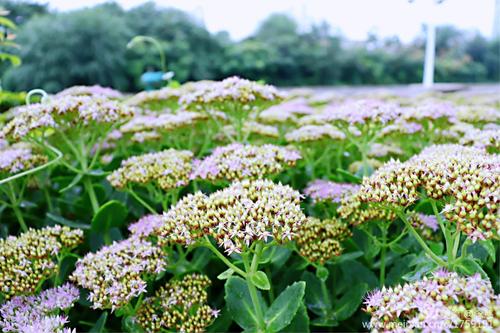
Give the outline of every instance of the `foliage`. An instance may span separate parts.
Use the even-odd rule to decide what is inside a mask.
[[[64,327],[83,332],[239,331],[260,332],[361,331],[380,328],[393,333],[402,325],[440,324],[451,331],[458,331],[470,321],[485,331],[497,331],[500,326],[498,254],[500,225],[498,220],[500,99],[496,95],[459,94],[405,97],[393,95],[375,97],[318,94],[300,89],[287,94],[272,86],[232,76],[221,81],[192,83],[127,96],[98,87],[77,87],[14,110],[0,132],[0,258],[0,303],[0,329],[5,331],[60,332]],[[281,33],[295,29],[289,21],[265,27]]]
[[[110,9],[97,7],[97,8],[70,13],[55,14],[35,17],[24,25],[18,36],[18,42],[23,46],[20,52],[21,58],[25,60],[25,65],[13,71],[9,71],[5,77],[5,84],[21,90],[29,90],[33,87],[40,87],[50,92],[58,91],[77,82],[89,85],[94,83],[126,89],[128,80],[124,73],[127,64],[125,46],[129,39],[130,33],[124,21],[110,13]]]
[[[305,85],[361,84],[399,84],[420,82],[422,78],[425,39],[423,34],[410,43],[404,44],[396,37],[380,38],[372,34],[364,41],[349,41],[324,23],[315,24],[305,29],[292,18],[282,14],[273,14],[262,22],[254,34],[240,41],[231,41],[226,32],[211,34],[197,19],[179,10],[158,7],[153,1],[125,11],[116,4],[110,3],[91,8],[62,14],[49,12],[45,6],[31,3],[4,1],[4,6],[12,11],[11,18],[20,24],[19,43],[24,47],[18,52],[25,64],[19,68],[10,70],[5,77],[6,85],[11,90],[27,90],[39,87],[52,92],[72,85],[93,84],[110,85],[120,90],[135,91],[142,89],[139,78],[145,70],[159,70],[157,51],[146,45],[127,50],[126,44],[134,35],[151,36],[160,42],[166,56],[167,68],[175,72],[175,79],[181,82],[222,78],[233,74],[284,86]],[[498,82],[500,73],[500,41],[489,40],[475,32],[461,31],[449,25],[437,28],[436,53],[436,80],[443,82]]]
[[[23,92],[18,92],[0,91],[0,113],[8,110],[16,106],[24,105],[26,97],[27,94]]]

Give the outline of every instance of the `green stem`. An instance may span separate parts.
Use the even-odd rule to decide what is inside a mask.
[[[249,276],[253,275],[257,272],[258,266],[259,257],[262,249],[262,244],[259,242],[256,247],[254,255],[250,266],[248,265],[248,261],[245,254],[242,257],[247,271],[247,275],[246,280],[254,308],[256,316],[257,316],[258,324],[259,328],[263,331],[265,327],[264,316],[262,308],[259,300],[256,286],[250,281]]]
[[[209,236],[205,236],[205,240],[204,245],[210,249],[218,258],[230,268],[232,269],[237,273],[246,279],[247,275],[247,273],[239,268],[228,260],[222,253],[220,253],[218,249],[213,245],[208,237]]]
[[[217,118],[216,114],[215,117],[210,110],[204,109],[205,111],[208,115],[214,122],[219,132],[222,132],[225,137],[232,143],[236,142],[238,140],[236,140],[230,135],[225,131],[223,127],[217,119]]]
[[[271,305],[275,298],[273,286],[274,285],[270,284],[269,295],[269,296],[270,303]],[[271,271],[268,265],[266,268],[265,266],[265,272],[268,277],[271,277]]]
[[[43,186],[43,191],[42,189],[47,205],[48,211],[51,212],[53,211],[53,207],[52,200],[50,196],[50,194],[48,190],[48,186]]]
[[[437,208],[437,205],[435,201],[431,199],[430,201],[433,211],[434,215],[435,215],[441,230],[445,238],[445,242],[448,260],[449,262],[453,261],[453,250],[452,237],[449,230],[447,228]]]
[[[21,229],[24,232],[28,231],[28,228],[26,224],[22,213],[19,207],[20,202],[20,198],[17,198],[16,193],[16,192],[12,183],[13,182],[9,182],[8,185],[9,190],[7,191],[6,192],[11,202],[11,206],[18,221]]]
[[[394,244],[397,243],[407,234],[408,230],[406,227],[405,227],[401,234],[397,237],[385,245],[388,247],[389,247]]]
[[[457,257],[458,250],[460,242],[461,234],[461,233],[458,223],[457,226],[455,234],[453,236],[453,244],[452,257],[452,261],[456,261],[455,260]]]
[[[63,154],[58,150],[51,146],[47,145],[47,148],[56,154],[56,158],[44,164],[32,169],[27,170],[23,172],[18,173],[12,176],[0,180],[0,185],[7,183],[11,181],[39,171],[44,169],[58,162],[63,156]]]
[[[380,252],[380,271],[379,278],[381,287],[385,286],[385,281],[386,261],[387,241],[387,228],[384,224],[381,228],[382,236],[382,246]]]
[[[60,279],[60,269],[62,262],[62,261],[64,258],[64,256],[62,256],[62,259],[59,255],[57,258],[57,264],[56,271],[54,277],[54,287],[55,287],[59,286],[61,282]]]
[[[156,210],[154,209],[148,204],[138,195],[131,189],[130,188],[128,192],[134,197],[135,201],[136,200],[148,210],[153,214],[157,214]]]
[[[421,246],[428,256],[437,264],[442,267],[446,267],[447,263],[436,255],[428,246],[424,240],[422,239],[418,233],[407,219],[405,213],[400,211],[401,210],[397,210],[395,211],[398,216],[405,224],[417,241]]]
[[[92,183],[89,177],[84,177],[83,180],[83,184],[86,191],[89,196],[94,215],[98,212],[99,208],[99,205],[97,197]]]
[[[466,238],[462,245],[461,251],[460,258],[462,258],[466,257],[467,253],[467,249],[470,244],[470,240],[467,238]]]
[[[16,204],[14,205],[12,205],[13,210],[20,225],[22,231],[24,232],[28,231],[28,228],[26,224],[23,216],[21,211],[20,210],[18,205]]]

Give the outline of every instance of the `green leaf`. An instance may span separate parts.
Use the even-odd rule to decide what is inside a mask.
[[[358,177],[359,176],[354,175],[347,171],[339,168],[337,168],[336,172],[343,176],[346,181],[355,183],[359,184],[362,182],[362,178]]]
[[[15,23],[14,24],[12,20],[8,19],[10,18],[2,17],[0,15],[0,25],[8,28],[13,30],[17,29],[17,27]]]
[[[325,295],[324,288],[324,283],[313,274],[307,271],[302,274],[301,279],[306,282],[305,302],[308,308],[314,313],[319,316],[324,316],[330,311],[332,307],[330,298],[328,294],[328,289]]]
[[[470,257],[466,257],[461,259],[456,263],[458,270],[464,274],[468,275],[472,275],[476,273],[480,273],[483,278],[488,278],[487,274],[485,272],[482,268],[477,261]]]
[[[310,331],[309,327],[310,323],[309,318],[307,311],[307,309],[305,305],[301,304],[295,316],[290,324],[282,330],[282,332],[293,333],[309,333]]]
[[[122,318],[122,328],[125,332],[132,333],[143,333],[145,332],[143,328],[136,322],[134,317],[129,315]]]
[[[366,169],[366,175],[369,176],[373,174],[374,170],[374,168],[370,165],[361,165],[359,169],[357,171],[355,175],[358,178],[362,179],[362,178],[365,174],[365,167]]]
[[[363,230],[355,229],[354,232],[353,239],[358,246],[363,252],[365,256],[365,258],[370,259],[375,258],[378,254],[382,248],[376,243],[375,243],[373,239],[366,234],[372,232],[369,230]]]
[[[312,326],[321,327],[334,327],[339,325],[338,321],[333,318],[325,317],[321,317],[314,319],[311,323]]]
[[[404,247],[397,243],[394,243],[390,245],[390,249],[395,253],[400,254],[404,254],[408,252],[408,250]]]
[[[72,221],[51,213],[47,213],[46,216],[51,220],[57,223],[73,228],[78,228],[86,230],[90,229],[90,225]]]
[[[269,262],[273,267],[272,271],[274,272],[279,270],[286,262],[290,257],[292,253],[293,252],[289,249],[285,247],[281,246],[273,246],[272,248]]]
[[[337,264],[347,261],[356,259],[362,256],[364,252],[360,251],[356,251],[354,252],[346,253],[334,258],[334,263]]]
[[[95,215],[91,223],[91,231],[98,233],[104,233],[108,232],[111,228],[115,227],[119,228],[123,225],[128,214],[128,210],[120,201],[112,200],[103,205]]]
[[[340,264],[340,268],[343,272],[343,276],[347,279],[350,284],[353,284],[357,282],[363,282],[368,283],[369,287],[374,288],[378,286],[378,279],[375,275],[372,270],[369,269],[358,261],[350,260],[352,261],[347,261]]]
[[[443,243],[439,242],[428,242],[429,247],[432,251],[434,253],[439,256],[443,254],[444,250],[444,246]]]
[[[278,332],[290,324],[302,303],[305,292],[306,283],[302,281],[299,281],[286,288],[275,300],[265,314],[265,320],[268,331],[273,332]]]
[[[61,193],[62,193],[72,188],[77,185],[79,181],[83,178],[83,174],[77,174],[69,184],[63,188],[58,191]]]
[[[207,332],[219,333],[220,332],[229,332],[230,327],[232,323],[232,319],[230,314],[226,307],[224,307],[219,314],[219,315],[212,324],[208,327],[207,328]]]
[[[201,247],[194,250],[194,254],[192,259],[190,263],[192,270],[197,271],[201,271],[209,264],[212,253],[209,249],[204,247]]]
[[[318,277],[321,281],[326,282],[327,278],[328,280],[329,273],[328,269],[323,266],[317,266],[316,269],[316,277]]]
[[[271,264],[281,267],[286,261],[290,256],[293,252],[291,250],[285,247],[281,246],[275,246],[271,260]]]
[[[342,321],[350,317],[357,310],[368,290],[368,284],[364,283],[358,283],[351,288],[342,296],[340,300],[336,302],[337,305],[334,310],[335,317],[337,321]]]
[[[256,328],[258,325],[258,321],[246,281],[240,277],[232,276],[225,282],[225,297],[226,305],[234,321],[241,327],[246,330],[250,330]],[[260,293],[258,293],[259,300],[264,307],[265,304]]]
[[[234,270],[230,268],[225,271],[221,273],[217,276],[217,279],[222,280],[226,280],[230,278],[233,275],[234,271]]]
[[[264,290],[270,290],[270,283],[268,278],[266,274],[262,271],[258,271],[254,274],[250,275],[250,281],[258,288]]]
[[[410,256],[412,255],[407,255],[403,257],[402,257],[394,263],[394,265],[390,268],[386,277],[386,285],[393,285],[404,282],[401,277],[406,274],[412,270],[412,268],[408,266],[408,261],[411,257]]]
[[[413,271],[406,274],[402,277],[405,281],[412,282],[419,280],[421,280],[423,276],[437,267],[437,265],[432,261],[424,256],[420,257],[418,257],[412,261],[418,262],[418,263]],[[409,266],[413,266],[411,264],[411,262]]]
[[[75,256],[70,255],[66,255],[61,261],[61,263],[59,269],[59,281],[65,281],[69,274],[74,270],[77,259]]]
[[[21,65],[21,60],[18,56],[2,52],[1,54],[0,52],[0,60],[5,61],[9,61],[12,65],[16,67],[20,65]]]
[[[108,313],[106,311],[101,314],[101,315],[94,325],[89,331],[89,333],[100,333],[104,332],[105,324],[107,320]]]
[[[492,240],[483,240],[479,241],[479,243],[488,253],[488,255],[492,258],[493,262],[496,262],[496,252],[495,247],[493,244]]]

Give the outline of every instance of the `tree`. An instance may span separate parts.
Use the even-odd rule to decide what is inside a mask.
[[[9,70],[5,77],[5,85],[11,89],[28,90],[35,88],[42,88],[52,93],[68,86],[82,84],[99,84],[126,90],[129,86],[129,79],[126,74],[126,44],[132,34],[127,27],[123,18],[118,15],[112,15],[108,6],[59,14],[53,14],[34,18],[25,24],[18,37],[19,44],[23,45],[20,54],[25,64],[21,67]]]
[[[0,7],[5,9],[10,13],[6,16],[18,25],[22,25],[36,15],[43,15],[48,13],[48,9],[47,4],[42,4],[34,2],[28,1],[4,0],[0,0]]]
[[[203,26],[192,17],[180,10],[159,8],[152,2],[148,2],[127,12],[126,17],[127,26],[137,35],[144,35],[153,37],[162,42],[165,51],[168,69],[176,72],[176,79],[181,81],[192,80],[210,79],[220,77],[220,69],[224,60],[224,50],[218,39],[210,34]],[[158,66],[157,55],[152,52],[145,57],[146,48],[142,52],[134,50],[129,58],[132,64],[133,73],[136,77],[149,66]]]

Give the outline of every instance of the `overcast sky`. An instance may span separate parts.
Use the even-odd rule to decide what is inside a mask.
[[[369,32],[374,32],[381,36],[391,36],[396,35],[406,42],[413,39],[420,31],[430,12],[434,15],[436,22],[442,24],[452,24],[461,28],[477,30],[487,37],[492,35],[495,7],[495,0],[447,0],[442,4],[437,6],[433,5],[434,0],[416,0],[411,4],[406,0],[155,0],[158,5],[168,7],[173,7],[184,10],[201,19],[211,32],[228,31],[233,39],[240,39],[246,37],[255,31],[258,24],[270,14],[276,12],[287,13],[295,17],[304,27],[313,22],[326,21],[333,27],[350,39],[359,40],[365,39]],[[105,0],[53,0],[45,1],[41,0],[42,3],[49,3],[50,8],[60,10],[70,10],[105,2]],[[116,0],[120,5],[127,9],[144,3],[146,0]]]

